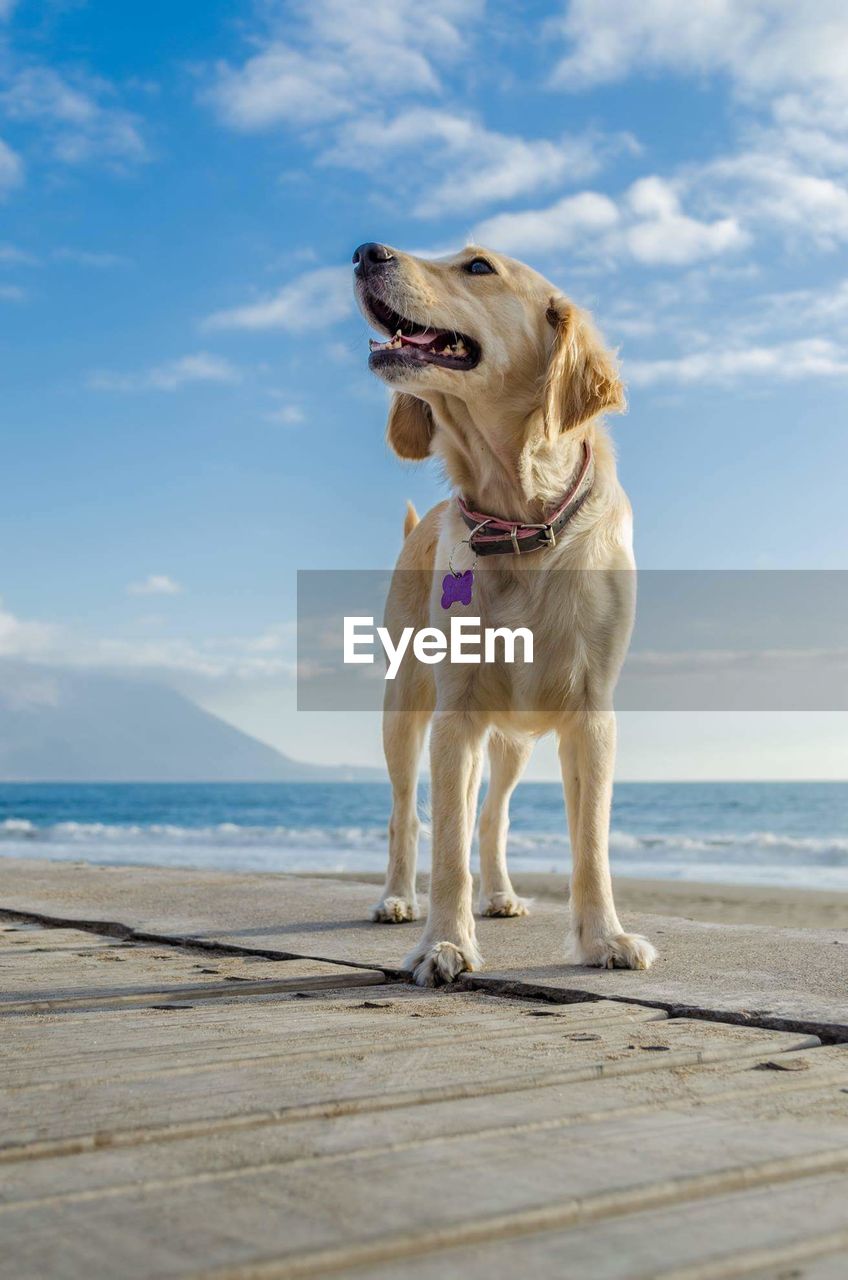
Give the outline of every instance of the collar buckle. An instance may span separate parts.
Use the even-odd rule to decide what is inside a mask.
[[[592,492],[594,476],[592,468],[593,456],[591,445],[587,438],[583,443],[583,463],[557,507],[544,523],[532,524],[489,515],[470,509],[461,495],[456,496],[461,517],[471,532],[466,542],[477,555],[506,554],[522,555],[541,548],[553,549],[558,545],[557,535],[569,522]],[[484,529],[488,532],[475,544],[476,536]],[[522,552],[521,539],[525,539],[524,548]],[[537,537],[530,537],[531,531]]]

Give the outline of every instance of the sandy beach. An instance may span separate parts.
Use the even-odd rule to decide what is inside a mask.
[[[616,902],[621,912],[658,914],[718,924],[736,924],[773,925],[785,928],[848,928],[848,892],[776,887],[766,885],[748,886],[640,879],[617,877],[615,881]],[[567,892],[567,877],[544,873],[519,873],[513,876],[514,887],[521,895],[546,900],[562,899]],[[376,874],[351,872],[330,874],[326,878],[381,885],[382,877]],[[419,891],[426,892],[427,876],[419,876]]]

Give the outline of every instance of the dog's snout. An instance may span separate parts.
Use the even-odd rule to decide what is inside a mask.
[[[360,245],[355,251],[352,259],[356,274],[365,274],[370,270],[383,267],[395,257],[388,247],[382,244],[374,242],[368,242]]]

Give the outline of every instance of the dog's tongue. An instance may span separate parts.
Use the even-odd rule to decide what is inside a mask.
[[[408,345],[427,346],[432,345],[439,335],[436,331],[427,330],[422,333],[408,336],[403,334],[401,336],[403,343]]]

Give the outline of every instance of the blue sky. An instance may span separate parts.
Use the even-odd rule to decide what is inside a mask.
[[[366,371],[367,333],[351,302],[349,256],[357,242],[374,238],[422,252],[458,247],[470,236],[529,261],[593,311],[623,360],[631,411],[614,425],[623,478],[635,506],[638,562],[645,567],[848,568],[845,403],[848,367],[848,11],[839,0],[706,0],[686,6],[663,0],[573,0],[569,3],[459,0],[446,4],[186,0],[178,5],[127,0],[0,0],[0,357],[3,385],[0,533],[0,655],[145,669],[298,756],[379,758],[378,734],[340,737],[290,711],[295,569],[385,566],[395,558],[405,498],[425,507],[445,492],[434,467],[403,468],[384,447],[385,393]],[[834,719],[800,736],[808,768],[833,772]],[[703,728],[657,750],[655,724],[632,761],[678,759],[683,741],[697,771]],[[345,536],[324,540],[316,526],[327,499],[330,494]],[[721,771],[724,727],[708,768]]]

